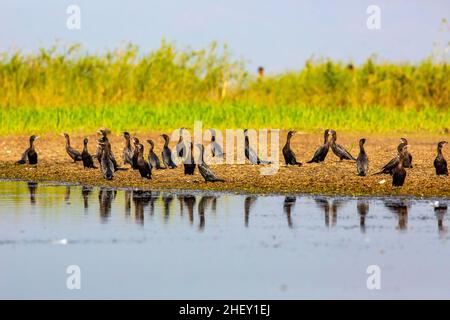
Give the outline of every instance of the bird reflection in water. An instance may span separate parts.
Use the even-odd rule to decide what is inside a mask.
[[[150,215],[153,216],[155,211],[155,201],[158,200],[160,196],[160,192],[156,191],[153,191],[152,194],[152,196],[150,200]]]
[[[358,200],[357,205],[357,211],[360,217],[360,229],[361,233],[365,233],[366,229],[365,221],[367,214],[369,210],[369,205],[368,201],[364,200]]]
[[[65,200],[66,204],[70,205],[70,201],[71,187],[68,185],[67,184],[65,191],[64,202]]]
[[[101,187],[99,191],[99,207],[100,215],[102,222],[106,222],[109,217],[111,213],[111,209],[112,203],[116,196],[117,192],[117,191],[112,189]]]
[[[244,201],[244,215],[245,227],[248,227],[249,225],[249,219],[250,211],[257,199],[257,197],[255,196],[247,196]]]
[[[283,206],[285,215],[286,214],[288,226],[291,228],[293,227],[292,219],[291,216],[291,212],[294,206],[295,206],[296,198],[297,197],[290,196],[286,196],[284,200],[284,204]]]
[[[447,233],[447,229],[444,225],[443,222],[445,215],[447,211],[447,204],[436,201],[434,204],[434,210],[438,223],[438,233],[442,235],[444,235]]]
[[[30,199],[30,203],[33,205],[37,204],[36,203],[36,193],[38,185],[38,183],[36,182],[28,182],[28,187]]]
[[[169,193],[170,194],[163,194],[162,198],[164,207],[164,219],[166,223],[169,219],[170,215],[170,205],[173,200],[173,195]]]
[[[82,195],[84,207],[85,210],[88,209],[89,205],[89,196],[92,191],[92,187],[84,186],[82,188]]]
[[[213,206],[215,201],[217,201],[216,197],[214,196],[203,196],[200,200],[198,205],[199,225],[199,229],[200,231],[204,230],[205,226],[205,212],[208,206]]]
[[[130,190],[126,190],[124,191],[125,203],[125,216],[129,217],[131,213],[131,203],[132,191]]]
[[[315,201],[318,207],[322,209],[324,212],[325,226],[328,227],[329,227],[329,216],[330,208],[328,200],[326,198],[322,198],[321,197],[317,198],[314,198]]]
[[[194,208],[196,200],[195,196],[191,195],[185,195],[183,198],[184,205],[187,207],[189,217],[189,221],[191,225],[193,224],[194,220]]]
[[[314,199],[316,203],[319,207],[323,209],[324,212],[325,224],[326,227],[333,228],[335,227],[337,223],[338,211],[348,200],[340,199],[333,199],[330,206],[330,202],[327,198],[321,197],[319,197]],[[331,224],[330,221],[330,217],[331,219]]]
[[[152,196],[151,191],[139,190],[133,190],[132,194],[132,198],[135,209],[135,220],[137,224],[142,225],[144,224],[144,210],[149,204],[152,198]]]
[[[409,205],[408,201],[404,200],[385,200],[384,205],[392,212],[397,215],[398,219],[398,224],[396,228],[397,229],[401,231],[405,231],[407,230],[408,218],[408,209]]]

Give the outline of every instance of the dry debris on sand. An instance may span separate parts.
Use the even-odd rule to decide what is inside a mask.
[[[197,170],[194,176],[184,176],[182,164],[173,170],[153,170],[152,180],[142,179],[137,171],[129,170],[116,172],[113,181],[107,181],[103,179],[99,169],[84,169],[81,162],[73,163],[64,150],[65,139],[57,134],[43,135],[35,144],[39,155],[39,165],[33,166],[15,164],[28,144],[28,136],[12,136],[0,137],[0,178],[40,181],[55,181],[76,183],[97,186],[134,187],[156,189],[189,189],[233,191],[255,193],[297,193],[382,196],[391,195],[406,195],[422,197],[450,197],[450,177],[436,177],[433,165],[437,143],[442,140],[449,140],[449,136],[429,135],[393,134],[389,136],[384,136],[369,134],[339,133],[338,143],[344,146],[356,157],[359,151],[358,140],[362,137],[368,139],[365,146],[369,159],[369,175],[365,177],[357,176],[355,162],[341,161],[330,151],[324,164],[306,164],[322,141],[322,134],[298,133],[294,136],[291,145],[297,157],[304,165],[284,167],[281,151],[285,141],[286,133],[280,132],[280,167],[275,175],[261,175],[259,170],[263,166],[243,165],[210,165],[215,173],[227,181],[223,183],[205,183]],[[402,135],[407,138],[410,146],[409,150],[413,156],[413,169],[408,169],[405,185],[401,188],[392,188],[390,175],[371,176],[396,154],[396,148]],[[115,155],[120,164],[124,138],[118,134],[111,134],[110,139]],[[136,134],[142,142],[150,138],[155,141],[155,152],[160,155],[163,143],[158,133]],[[70,140],[73,147],[81,151],[83,135],[73,135]],[[89,152],[95,154],[95,135],[89,135]],[[450,160],[450,147],[444,149],[444,156]],[[146,155],[149,145],[144,143]],[[172,142],[170,146],[174,146],[176,142]]]

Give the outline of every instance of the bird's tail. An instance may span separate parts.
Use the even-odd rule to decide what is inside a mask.
[[[20,159],[22,160],[19,160],[15,163],[18,164],[26,164],[26,160]]]
[[[372,176],[377,175],[383,174],[386,173],[382,170],[383,171],[380,171],[376,173],[372,174]]]
[[[215,178],[212,182],[227,182],[223,179],[219,178]]]
[[[259,163],[257,164],[272,164],[272,162],[271,161],[263,160],[259,160]]]

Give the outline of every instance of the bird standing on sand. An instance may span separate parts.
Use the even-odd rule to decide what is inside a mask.
[[[330,133],[330,129],[326,129],[324,132],[324,142],[315,152],[312,159],[306,163],[316,163],[323,162],[325,159],[328,153],[330,146],[330,141],[329,137]]]
[[[98,167],[95,167],[92,156],[93,155],[89,154],[87,145],[88,143],[88,138],[84,138],[83,143],[84,145],[83,150],[81,154],[82,159],[84,168],[92,168],[96,169]]]
[[[138,147],[140,143],[139,139],[137,137],[133,137],[132,139],[134,146],[133,155],[132,153],[131,161],[131,165],[133,170],[138,170],[137,160],[138,160],[139,151]]]
[[[337,135],[336,131],[332,130],[331,131],[332,136],[331,141],[331,148],[334,154],[339,157],[341,161],[344,160],[352,160],[356,161],[356,159],[342,146],[336,143],[337,139]]]
[[[437,152],[437,156],[434,161],[434,166],[436,171],[436,175],[448,175],[448,172],[447,163],[444,157],[443,156],[442,149],[444,145],[449,143],[446,141],[442,141],[438,143]]]
[[[406,151],[403,166],[406,168],[413,168],[412,161],[412,155],[408,152],[410,151]],[[401,143],[405,144],[403,145],[408,145],[408,142],[406,138],[401,138]]]
[[[384,165],[380,171],[374,174],[375,175],[384,174],[388,174],[392,175],[393,174],[393,170],[395,169],[397,165],[399,160],[399,156],[402,151],[404,146],[408,144],[406,143],[401,139],[401,141],[397,148],[397,155],[392,159],[385,165]]]
[[[182,127],[182,128],[179,129],[179,140],[176,147],[176,150],[178,157],[183,158],[186,153],[186,146],[184,142],[183,141],[183,130],[186,129]]]
[[[407,149],[408,145],[403,145],[402,150],[399,155],[398,158],[397,166],[394,168],[392,176],[392,185],[396,187],[400,187],[403,186],[406,176],[406,171],[404,167],[404,160],[407,155]]]
[[[27,164],[27,160],[30,165],[34,165],[38,163],[38,155],[35,149],[34,144],[35,140],[36,140],[40,137],[33,135],[29,137],[29,146],[22,155],[21,159],[16,162],[16,164]]]
[[[161,166],[160,159],[159,159],[154,151],[154,144],[153,140],[147,140],[147,141],[150,145],[148,157],[148,161],[152,168],[160,170],[161,169],[165,169],[165,168]]]
[[[149,179],[151,179],[151,167],[147,161],[145,161],[144,156],[144,149],[143,145],[139,143],[136,147],[138,150],[137,167],[141,176],[141,177]]]
[[[167,134],[163,134],[162,136],[165,142],[164,141],[164,145],[162,153],[162,159],[165,166],[167,168],[173,169],[177,167],[177,165],[173,162],[172,157],[172,153],[169,147],[168,148],[170,138],[169,137]]]
[[[250,147],[248,133],[248,129],[244,129],[245,141],[245,154],[246,158],[250,161],[250,163],[254,165],[265,164],[271,164],[271,162],[270,161],[262,160],[258,157],[255,151]]]
[[[357,171],[359,176],[366,176],[368,168],[368,157],[365,151],[364,146],[366,139],[362,138],[359,142],[360,151],[358,156],[356,160]]]
[[[197,165],[199,171],[202,176],[205,180],[205,182],[225,182],[225,180],[218,178],[210,168],[204,161],[204,146],[201,144],[197,144],[198,149],[199,147],[200,153],[200,158]]]
[[[66,140],[66,144],[65,147],[67,154],[71,157],[74,162],[78,161],[82,161],[82,157],[80,152],[71,147],[70,142],[70,138],[68,134],[66,133],[62,133]]]
[[[283,148],[282,151],[285,161],[286,166],[291,165],[295,165],[300,166],[303,164],[302,163],[297,161],[296,158],[295,153],[292,151],[290,146],[291,138],[295,135],[296,131],[289,131],[287,135],[287,138],[286,143]]]
[[[131,137],[129,132],[125,132],[124,131],[123,136],[125,140],[125,145],[124,147],[122,156],[123,164],[128,164],[132,166],[133,148],[132,150],[131,141]]]
[[[184,161],[184,174],[187,175],[193,175],[195,170],[196,165],[194,160],[193,151],[193,144],[192,142],[188,142],[189,147],[190,147],[185,160]]]
[[[223,149],[221,145],[216,141],[216,131],[213,129],[209,129],[209,130],[211,133],[211,142],[210,144],[212,157],[223,158],[225,154],[223,153]]]
[[[110,158],[111,162],[113,163],[113,167],[114,171],[123,170],[125,169],[119,168],[119,167],[112,151],[111,146],[111,145],[107,136],[110,132],[108,129],[100,129],[96,132],[101,135],[101,138],[97,141],[100,143],[108,144],[108,148],[109,150],[107,154]],[[96,156],[100,164],[100,166],[102,165],[101,156],[102,152],[104,148],[99,144],[98,143],[96,154]]]
[[[112,180],[114,175],[114,164],[112,160],[111,153],[111,148],[110,144],[108,140],[104,141],[105,140],[101,137],[98,141],[97,154],[99,156],[100,166],[103,176],[106,180]]]

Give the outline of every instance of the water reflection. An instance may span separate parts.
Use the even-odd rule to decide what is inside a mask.
[[[112,203],[116,196],[118,190],[114,190],[109,188],[101,187],[99,191],[99,209],[100,217],[102,222],[106,222],[108,219],[111,213]]]
[[[360,217],[360,229],[361,233],[365,233],[366,229],[365,219],[369,210],[369,202],[366,200],[358,200],[357,205],[357,211]]]
[[[440,235],[445,235],[447,232],[447,227],[444,226],[444,218],[447,211],[447,204],[443,204],[438,202],[438,203],[435,204],[434,210],[438,223],[438,231]]]
[[[408,201],[407,200],[399,199],[392,199],[394,200],[389,199],[384,201],[384,205],[393,213],[398,217],[398,224],[396,228],[401,231],[406,231],[408,227],[408,208],[410,205]]]
[[[38,183],[36,182],[29,182],[27,183],[30,199],[30,203],[33,205],[37,204],[36,203],[36,194]]]
[[[250,211],[255,202],[256,202],[257,198],[256,196],[247,196],[244,201],[244,215],[245,227],[248,227],[249,225],[249,221]]]
[[[297,197],[291,196],[286,196],[284,202],[283,207],[285,215],[286,214],[288,226],[291,228],[293,227],[291,212],[294,206],[295,206],[296,198]]]
[[[207,214],[216,215],[217,210],[223,211],[221,204],[222,197],[211,194],[199,195],[182,193],[178,194],[167,192],[136,190],[124,190],[116,206],[121,206],[120,212],[124,212],[125,216],[130,217],[133,209],[135,221],[138,225],[144,226],[146,213],[152,216],[157,213],[162,215],[165,224],[179,216],[187,218],[191,226],[195,224],[195,209],[197,209],[198,219],[197,225],[199,230],[205,230]],[[404,232],[408,230],[408,217],[412,202],[406,199],[391,198],[379,200],[364,199],[352,200],[345,198],[334,198],[322,196],[307,199],[315,205],[323,215],[325,228],[334,229],[338,224],[338,218],[341,211],[347,214],[354,206],[343,207],[349,201],[355,201],[358,220],[352,222],[355,227],[359,225],[360,233],[366,233],[366,221],[370,206],[375,205],[374,216],[379,216],[378,211],[383,207],[393,214],[397,222],[396,229]],[[118,191],[107,187],[94,188],[87,186],[62,186],[57,188],[62,196],[63,203],[68,204],[72,203],[71,207],[76,208],[78,198],[71,197],[71,193],[77,188],[81,191],[82,201],[79,205],[87,214],[90,207],[89,203],[92,199],[91,193],[98,192],[99,209],[100,221],[107,222],[112,213],[114,204]],[[283,207],[283,214],[289,228],[295,228],[293,214],[297,198],[296,196],[285,196],[284,198],[273,196],[269,203],[265,202],[269,197],[262,197],[261,202],[261,210],[265,212],[265,206],[273,204],[278,208]],[[237,198],[230,202],[235,209],[244,206],[244,227],[250,227],[250,216],[258,199],[256,195],[243,196],[243,203]],[[437,223],[437,229],[440,236],[446,236],[447,230],[445,223],[447,204],[443,202],[434,202],[434,213]],[[37,182],[27,182],[26,187],[29,194],[29,201],[32,206],[38,205],[36,195],[38,186]],[[46,195],[45,184],[40,193]],[[230,197],[242,197],[240,196],[223,196],[223,199]],[[311,206],[302,202],[302,206]],[[175,204],[174,198],[178,200]]]

